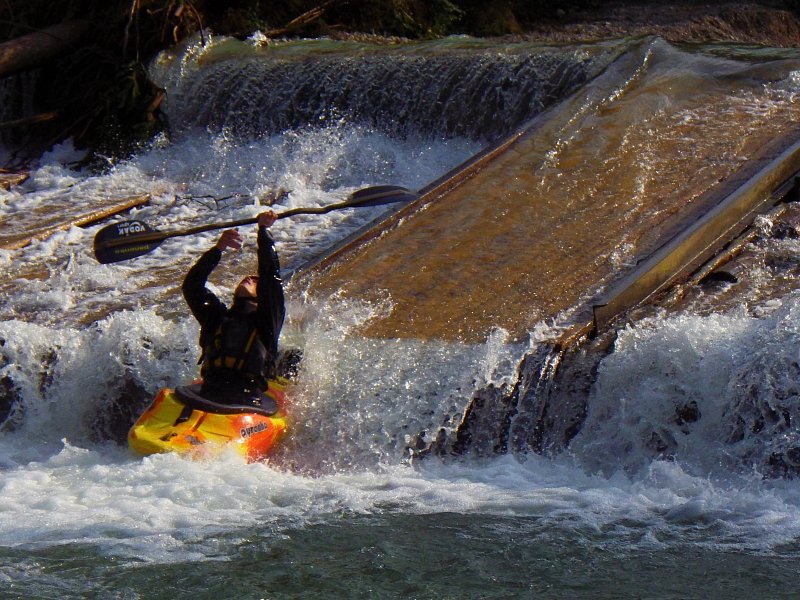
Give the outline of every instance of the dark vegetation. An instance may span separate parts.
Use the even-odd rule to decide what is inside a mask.
[[[484,36],[520,35],[612,14],[616,8],[634,4],[667,7],[677,3],[586,0],[257,0],[63,0],[1,0],[0,13],[0,77],[38,69],[33,90],[17,81],[17,96],[32,94],[31,102],[12,96],[0,125],[0,135],[5,143],[18,148],[11,166],[18,168],[54,143],[72,136],[77,146],[89,149],[89,156],[117,157],[129,153],[167,127],[159,110],[165,92],[149,79],[146,64],[161,50],[199,32],[246,37],[258,29],[268,37],[363,36],[388,43],[398,38],[426,39],[453,34]],[[800,0],[759,2],[763,6],[794,11],[800,9]],[[686,0],[679,5],[702,7],[722,4],[718,2],[699,3]],[[60,42],[60,46],[47,51],[51,42]],[[602,31],[597,35],[614,35],[613,30]],[[44,37],[29,38],[44,29]],[[56,25],[64,29],[47,30]]]

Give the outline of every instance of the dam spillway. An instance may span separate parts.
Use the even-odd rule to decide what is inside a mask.
[[[602,295],[687,228],[720,205],[739,186],[753,186],[765,164],[778,160],[780,164],[750,201],[757,204],[800,167],[796,151],[791,151],[800,111],[791,103],[783,110],[761,111],[755,91],[776,74],[770,70],[681,52],[660,41],[647,40],[617,60],[574,95],[537,118],[487,156],[470,161],[424,191],[423,198],[344,246],[301,277],[312,296],[337,292],[349,298],[390,298],[393,310],[368,324],[363,334],[386,338],[433,338],[477,342],[499,327],[515,339],[525,339],[536,323],[547,322],[569,329],[593,320],[592,306],[614,304]],[[742,228],[738,217],[716,242],[716,251]]]
[[[794,160],[780,161],[796,142],[798,60],[789,54],[750,50],[746,60],[727,48],[675,47],[652,37],[587,48],[545,49],[529,45],[464,50],[463,40],[419,48],[369,49],[337,46],[330,61],[293,44],[253,57],[176,63],[182,84],[173,87],[179,135],[103,175],[90,175],[50,163],[8,198],[5,225],[17,234],[41,205],[58,206],[64,217],[148,190],[152,200],[131,214],[162,230],[257,215],[267,191],[286,190],[275,210],[335,203],[359,188],[383,184],[402,185],[423,193],[420,199],[388,217],[378,207],[334,212],[324,218],[285,219],[274,230],[285,272],[295,273],[286,289],[291,304],[283,345],[303,349],[303,401],[298,406],[296,440],[341,440],[341,451],[303,457],[312,470],[402,455],[413,434],[480,418],[471,436],[487,438],[491,447],[536,451],[564,444],[582,425],[601,353],[595,353],[578,374],[572,357],[559,354],[563,337],[586,332],[604,304],[616,313],[612,299],[646,263],[741,188],[753,187],[768,196]],[[89,353],[103,369],[105,383],[94,400],[112,415],[118,403],[128,408],[150,396],[157,381],[180,383],[194,375],[196,337],[178,289],[182,276],[216,234],[171,240],[145,256],[113,266],[98,265],[90,251],[95,225],[42,234],[47,238],[1,252],[7,275],[3,285],[7,339],[29,341],[6,352],[9,370],[23,364],[32,391],[9,399],[35,402],[52,381],[70,381],[72,348],[81,347],[83,336],[115,341],[112,350],[95,343]],[[487,109],[528,94],[526,119],[486,129],[486,117],[466,139],[443,139],[460,118],[463,132]],[[229,256],[210,281],[222,293],[253,268],[252,251]],[[299,64],[307,80],[283,80],[276,95],[258,86]],[[391,83],[402,107],[393,112],[380,103]],[[332,397],[347,405],[328,414],[316,399]],[[426,106],[425,129],[409,115],[416,106]],[[364,365],[372,361],[373,385],[364,387]],[[394,73],[375,89],[369,74]],[[352,434],[349,427],[375,431],[375,438]],[[340,67],[356,75],[340,80],[332,76]],[[442,60],[425,61],[426,52],[442,53]],[[329,54],[332,44],[323,41],[317,49]],[[552,377],[567,378],[560,392]],[[361,416],[344,423],[348,410]],[[417,79],[426,83],[404,93]],[[482,148],[498,132],[501,140]],[[527,78],[531,70],[547,76]]]

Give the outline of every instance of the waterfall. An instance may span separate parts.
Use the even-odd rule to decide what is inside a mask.
[[[258,54],[239,48],[234,58],[207,60],[202,67],[186,71],[183,60],[176,57],[155,68],[155,74],[173,85],[168,104],[171,119],[181,127],[204,127],[215,131],[226,130],[242,135],[274,133],[341,119],[402,137],[423,132],[430,136],[461,137],[485,141],[505,136],[586,81],[608,57],[609,52],[590,53],[579,48],[530,47],[519,49],[438,46],[382,47],[368,49],[340,42],[324,53],[299,55],[273,48]]]

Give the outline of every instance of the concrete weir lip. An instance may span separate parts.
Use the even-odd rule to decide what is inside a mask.
[[[770,162],[732,193],[643,262],[605,293],[593,307],[595,330],[605,329],[614,318],[690,275],[718,253],[752,224],[757,215],[763,213],[780,201],[794,188],[793,176],[800,170],[800,141],[797,141]]]

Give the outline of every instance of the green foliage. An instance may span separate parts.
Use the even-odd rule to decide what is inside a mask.
[[[149,141],[155,133],[165,128],[158,107],[164,92],[149,79],[146,68],[139,62],[126,60],[101,51],[96,46],[79,50],[49,66],[43,71],[37,91],[38,103],[42,109],[58,111],[61,116],[60,125],[63,134],[73,137],[77,146],[90,148],[106,157],[114,158],[127,155]]]
[[[413,38],[426,38],[437,37],[451,33],[453,25],[463,16],[464,12],[449,0],[362,0],[362,2],[353,4],[354,12],[350,14],[334,11],[334,16],[340,14],[346,18],[345,24],[351,29],[387,35],[395,35]]]
[[[334,31],[359,32],[414,38],[429,38],[448,34],[463,14],[456,0],[317,0],[274,1],[264,0],[258,4],[261,19],[273,28],[281,28],[296,18],[316,8],[322,9],[321,15],[296,31],[297,35],[324,35]]]
[[[447,0],[433,0],[426,5],[429,6],[430,14],[427,18],[428,27],[426,31],[427,37],[437,37],[445,35],[451,32],[453,25],[462,19],[464,15],[464,11],[453,3]]]

